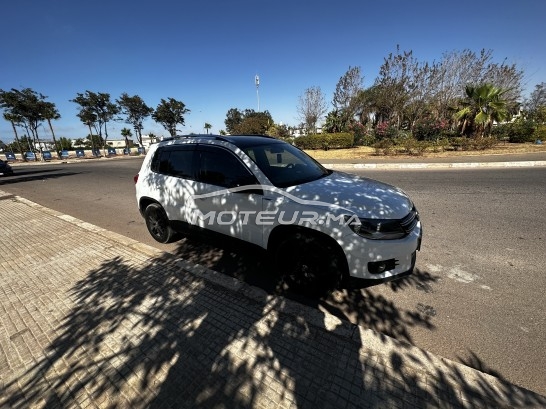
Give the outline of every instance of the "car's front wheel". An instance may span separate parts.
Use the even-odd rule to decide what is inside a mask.
[[[176,233],[171,226],[168,218],[162,206],[156,203],[152,203],[147,206],[144,212],[144,216],[147,228],[152,237],[157,241],[161,243],[170,243],[176,239]]]
[[[290,288],[307,293],[322,293],[333,289],[339,286],[343,280],[346,263],[344,256],[338,246],[326,239],[313,234],[298,232],[281,241],[275,253],[276,264],[280,274],[283,276],[283,280]]]

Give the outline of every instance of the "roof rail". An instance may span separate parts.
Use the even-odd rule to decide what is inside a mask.
[[[171,137],[163,138],[160,142],[192,138],[203,138],[214,139],[226,142],[230,142],[229,137],[259,137],[271,139],[277,139],[274,137],[269,135],[257,134],[249,134],[227,135],[205,134],[191,134],[187,135],[178,135]]]
[[[247,136],[252,137],[260,137],[272,139],[277,139],[274,137],[269,135],[259,134],[236,134],[232,135],[225,135],[228,137],[230,136],[235,137],[239,137],[237,136],[243,137]]]
[[[199,137],[206,137],[211,138],[216,136],[217,135],[207,134],[189,134],[187,135],[177,135],[173,137],[167,137],[162,139],[161,142],[166,141],[170,141],[184,139]]]

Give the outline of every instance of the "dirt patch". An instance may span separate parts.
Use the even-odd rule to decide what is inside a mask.
[[[479,151],[454,151],[432,152],[426,152],[418,157],[427,158],[439,158],[452,157],[473,156],[496,155],[546,152],[546,144],[539,145],[528,143],[524,144],[510,143],[501,143],[492,148]],[[375,149],[371,147],[355,147],[357,148],[346,149],[318,150],[305,150],[309,155],[318,160],[331,159],[345,159],[349,160],[356,159],[379,159],[406,158],[417,157],[402,154],[393,156],[377,155]]]

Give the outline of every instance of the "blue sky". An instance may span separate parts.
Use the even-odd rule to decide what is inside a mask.
[[[331,1],[278,0],[274,1],[165,1],[117,0],[85,2],[70,0],[19,0],[4,3],[1,9],[0,90],[29,87],[49,97],[60,111],[61,119],[54,122],[55,135],[72,138],[85,137],[89,131],[78,121],[76,105],[68,101],[86,90],[109,93],[114,101],[123,92],[140,95],[148,105],[155,108],[161,99],[171,97],[183,101],[191,112],[187,114],[182,133],[203,132],[204,122],[210,123],[214,134],[225,128],[224,120],[230,108],[259,110],[254,77],[260,75],[260,110],[268,110],[276,123],[299,124],[297,109],[299,96],[309,87],[319,86],[330,102],[337,82],[350,66],[361,66],[365,87],[372,84],[385,57],[399,45],[402,50],[412,50],[418,61],[439,61],[444,53],[452,51],[492,49],[495,62],[516,63],[526,74],[524,84],[528,94],[537,83],[546,82],[546,2],[539,0],[523,0],[518,3],[500,0],[446,2],[437,0]],[[0,140],[6,142],[13,139],[11,125],[2,119],[0,123]],[[169,134],[160,126],[149,119],[144,125],[144,133]],[[126,123],[109,123],[110,139],[120,138],[119,133]],[[51,135],[45,127],[41,133],[45,139]]]

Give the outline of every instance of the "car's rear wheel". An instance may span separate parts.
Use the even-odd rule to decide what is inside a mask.
[[[342,253],[338,246],[327,239],[314,234],[298,232],[280,241],[275,254],[276,264],[285,284],[290,288],[301,292],[318,294],[331,290],[340,285],[344,277],[346,262]]]
[[[157,241],[161,243],[169,243],[176,240],[176,233],[171,226],[168,218],[162,206],[156,203],[152,203],[147,206],[144,212],[144,216],[147,228],[152,237]]]

